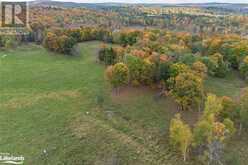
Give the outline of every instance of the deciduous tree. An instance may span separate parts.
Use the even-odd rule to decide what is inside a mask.
[[[108,69],[106,71],[106,76],[109,81],[113,87],[115,90],[116,88],[116,92],[118,92],[118,88],[124,85],[127,85],[129,80],[129,71],[127,66],[123,63],[118,63],[113,66],[108,67]]]
[[[171,92],[175,99],[177,103],[181,106],[182,110],[188,109],[192,106],[195,105],[200,106],[201,100],[202,102],[203,92],[203,84],[202,79],[198,76],[191,72],[186,72],[188,73],[182,73],[178,75],[175,79],[175,83],[174,87]]]
[[[248,80],[248,56],[246,56],[240,65],[239,70],[240,68],[240,71],[244,77],[247,82]]]
[[[221,104],[221,100],[214,95],[210,94],[212,95],[208,95],[203,115],[197,123],[194,129],[194,141],[196,146],[204,146],[208,148],[207,155],[209,159],[209,163],[219,163],[221,160],[221,156],[223,151],[224,145],[224,141],[229,137],[235,132],[234,123],[229,119],[224,119],[223,123],[219,121],[218,120],[218,116],[223,107]]]
[[[186,161],[188,150],[189,152],[189,147],[191,146],[193,139],[192,133],[190,127],[181,120],[181,118],[180,114],[177,114],[174,119],[171,120],[170,129],[170,143],[182,153],[185,162]]]
[[[239,109],[240,109],[238,104],[231,98],[226,96],[223,96],[221,99],[222,105],[223,107],[221,111],[220,112],[219,116],[223,119],[228,118],[232,120],[233,121],[237,121],[239,118]]]
[[[204,79],[206,77],[207,73],[207,68],[205,64],[199,61],[198,61],[194,63],[193,62],[192,69],[193,71],[202,78]]]
[[[240,100],[240,121],[241,119],[240,124],[240,134],[242,129],[242,128],[245,124],[246,127],[248,124],[248,87],[244,89],[243,89],[241,93]]]

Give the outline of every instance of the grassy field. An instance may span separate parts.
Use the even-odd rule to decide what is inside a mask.
[[[219,96],[228,96],[234,98],[238,98],[240,94],[240,89],[246,87],[246,83],[239,77],[239,73],[234,71],[231,71],[224,79],[222,78],[218,78],[208,77],[208,78],[205,83],[206,89],[208,91],[216,94]]]
[[[100,42],[87,42],[79,45],[81,52],[81,56],[75,57],[63,56],[49,52],[39,46],[33,44],[22,46],[13,51],[0,51],[0,152],[9,153],[16,155],[23,155],[25,159],[24,164],[41,165],[45,164],[52,165],[66,164],[71,165],[109,165],[113,164],[144,165],[182,165],[182,160],[180,156],[169,150],[167,133],[170,119],[178,111],[172,99],[166,98],[159,100],[154,100],[155,91],[148,88],[129,88],[124,90],[117,96],[113,95],[110,86],[104,81],[104,66],[97,63],[95,59]],[[228,95],[236,98],[244,84],[239,78],[232,74],[230,78],[222,80],[209,78],[206,83],[206,89],[219,95]],[[241,164],[245,165],[248,145],[247,136],[243,138],[236,138],[237,143],[231,144],[232,150],[236,152],[240,158]],[[192,122],[193,112],[186,112],[183,116],[188,122]],[[197,164],[193,159],[186,164]],[[99,98],[103,98],[103,103],[98,102]]]

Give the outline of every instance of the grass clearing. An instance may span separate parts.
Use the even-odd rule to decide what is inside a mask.
[[[168,165],[181,165],[182,161],[180,155],[173,154],[168,148],[168,139],[167,135],[170,119],[177,112],[177,107],[171,98],[167,98],[154,101],[154,91],[147,89],[135,89],[131,88],[116,96],[111,95],[112,91],[109,85],[104,79],[104,66],[96,63],[96,54],[101,42],[86,42],[79,45],[82,53],[79,57],[64,56],[49,52],[43,48],[34,44],[24,45],[14,50],[0,52],[0,152],[7,152],[16,155],[23,155],[25,158],[25,164],[32,164],[39,165],[48,164],[57,165],[61,164],[82,165],[128,164],[137,165],[141,164],[148,165],[159,165],[163,164]],[[222,80],[210,78],[206,83],[208,91],[214,92],[220,95],[227,95],[236,97],[240,89],[241,80],[229,78]],[[234,148],[238,150],[240,146],[248,146],[247,142],[244,137]],[[192,111],[183,115],[184,119],[189,122],[193,120]],[[247,160],[245,156],[245,152],[240,152],[240,157],[244,165]],[[104,101],[102,105],[98,105],[96,101],[97,97],[103,97]],[[186,164],[196,164],[193,160]]]
[[[206,90],[211,93],[214,93],[218,95],[219,96],[228,96],[233,98],[237,98],[240,94],[241,89],[245,87],[247,84],[240,78],[238,73],[235,71],[231,71],[227,76],[226,78],[218,78],[208,77],[208,78],[205,83]]]

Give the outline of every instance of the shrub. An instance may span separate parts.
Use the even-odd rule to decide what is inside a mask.
[[[123,63],[118,63],[113,66],[108,67],[108,69],[106,71],[106,76],[109,81],[114,88],[117,88],[124,85],[127,85],[129,81],[129,71],[127,66]]]
[[[76,42],[80,42],[81,40],[81,36],[80,29],[70,29],[72,30],[68,30],[66,33],[68,36],[73,38]]]
[[[16,48],[20,43],[19,39],[15,36],[0,36],[0,47],[7,48],[7,49],[10,48]]]
[[[43,46],[48,49],[52,51],[58,51],[59,49],[59,44],[57,39],[57,35],[56,34],[52,32],[48,32],[45,36],[43,43]]]
[[[224,123],[226,130],[227,128],[228,133],[227,131],[228,134],[233,135],[236,131],[236,129],[233,121],[228,118],[226,118],[225,120],[224,118],[223,125]]]
[[[225,77],[228,71],[228,64],[224,62],[223,56],[221,54],[217,53],[215,54],[211,56],[210,55],[210,60],[214,63],[215,67],[213,71],[215,76],[218,77]]]
[[[239,114],[239,107],[232,98],[225,96],[221,98],[221,100],[223,108],[219,113],[220,113],[219,115],[222,119],[229,118],[233,121],[237,121]]]
[[[52,32],[48,32],[45,37],[44,41],[43,42],[44,47],[48,48],[49,50],[66,54],[71,54],[72,49],[77,42],[76,41],[74,38],[66,35],[58,35]]]
[[[95,33],[94,29],[87,27],[85,28],[81,28],[80,31],[80,41],[86,41],[95,40],[96,39],[96,35],[93,33]]]
[[[204,57],[202,58],[202,62],[207,66],[208,70],[208,72],[211,76],[220,77],[220,78],[225,77],[229,70],[228,65],[223,59],[223,56],[221,54],[217,53],[208,57]]]
[[[59,41],[61,38],[61,42],[59,42],[60,47],[59,51],[66,54],[71,54],[72,49],[74,46],[75,44],[76,46],[76,40],[72,37],[65,36],[61,36],[60,38],[59,36]]]
[[[98,54],[98,59],[103,62],[104,62],[105,65],[112,65],[116,63],[117,61],[117,54],[112,47],[107,47],[105,46],[101,48]]]
[[[109,65],[105,71],[105,77],[107,80],[111,80],[113,76],[113,65],[110,66]]]
[[[100,28],[99,28],[96,33],[96,40],[98,40],[111,43],[112,41],[113,43],[113,37],[111,32],[107,30]]]

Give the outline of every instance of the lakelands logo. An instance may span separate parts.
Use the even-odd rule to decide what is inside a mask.
[[[22,156],[16,156],[12,155],[9,153],[0,153],[0,164],[17,164],[15,165],[23,164],[24,160],[24,157]]]
[[[0,34],[22,34],[27,32],[28,24],[28,2],[12,2],[2,1],[4,2],[0,2],[0,15],[1,13],[0,20]]]

